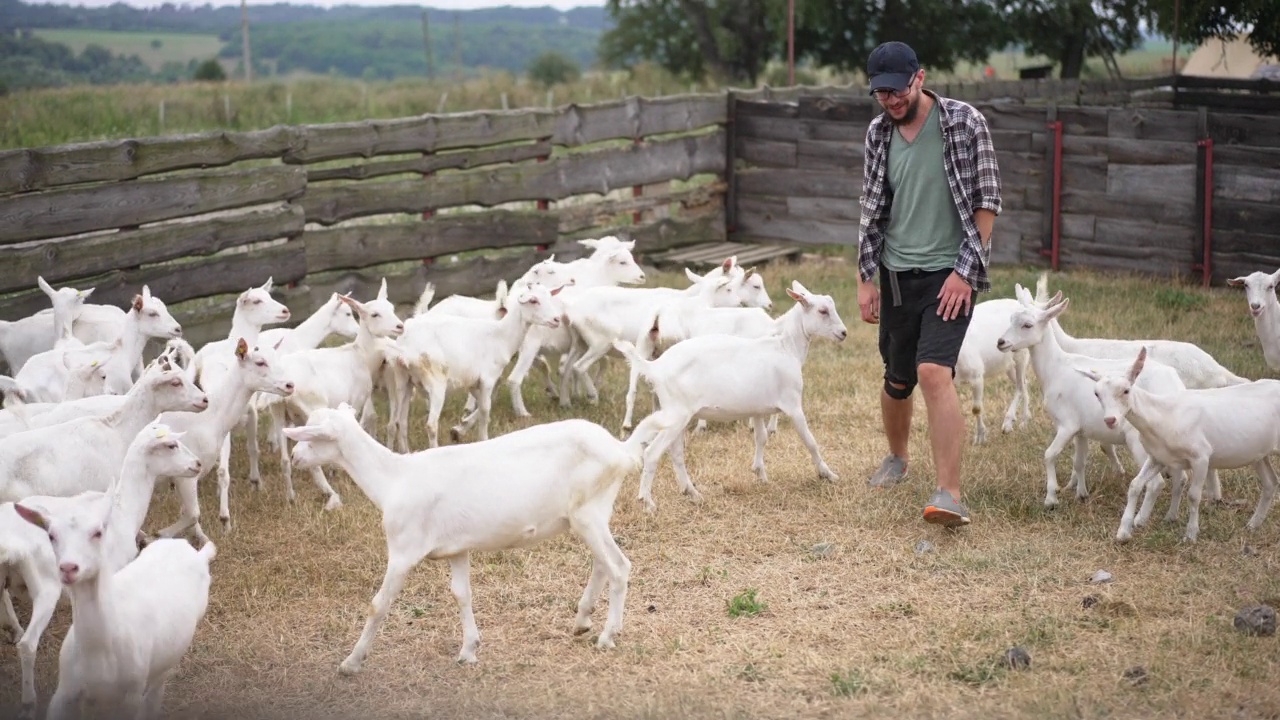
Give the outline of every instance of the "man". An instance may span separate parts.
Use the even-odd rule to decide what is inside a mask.
[[[926,77],[913,50],[902,42],[887,42],[870,53],[867,67],[870,89],[883,110],[869,125],[865,140],[864,184],[861,198],[858,301],[863,321],[879,325],[879,349],[885,365],[881,410],[890,453],[869,480],[872,487],[888,487],[907,479],[908,442],[913,406],[913,390],[919,385],[925,400],[937,488],[924,510],[924,520],[952,528],[970,523],[969,513],[960,500],[960,465],[966,429],[954,383],[956,359],[965,336],[976,293],[990,290],[987,270],[993,221],[1001,209],[1000,180],[995,152],[984,116],[969,104],[940,96],[922,86]]]

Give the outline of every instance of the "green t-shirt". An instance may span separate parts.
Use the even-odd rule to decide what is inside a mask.
[[[935,100],[914,142],[908,142],[894,127],[888,152],[887,181],[893,195],[881,262],[889,270],[899,271],[918,268],[924,270],[938,270],[954,267],[965,232],[948,181],[944,164],[944,143],[940,124],[938,104]]]

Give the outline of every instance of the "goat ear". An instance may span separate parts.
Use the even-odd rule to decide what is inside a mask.
[[[1144,345],[1140,350],[1136,359],[1129,372],[1128,378],[1131,383],[1136,381],[1143,369],[1148,355],[1147,347]]]
[[[1245,283],[1245,277],[1234,277],[1226,280],[1226,285],[1233,287],[1242,287]]]
[[[561,285],[549,291],[552,296],[558,295],[565,285]]]
[[[55,290],[44,280],[42,276],[38,276],[37,279],[38,287],[47,295],[51,297],[55,295]]]
[[[267,292],[271,291],[273,287],[273,277],[269,276],[265,283],[261,287],[261,289]]]
[[[1028,306],[1032,304],[1032,297],[1028,290],[1019,283],[1015,283],[1014,290],[1016,299],[1022,304]]]
[[[48,519],[43,513],[34,508],[26,506],[20,503],[16,503],[12,506],[19,516],[29,523],[44,530],[48,531]]]
[[[687,277],[690,281],[696,283],[701,281],[703,277],[686,267],[684,270]]]
[[[384,276],[381,281],[380,288],[377,295],[378,300],[387,300],[387,282]]]
[[[347,294],[339,296],[339,300],[350,306],[354,310],[358,313],[362,312],[364,308],[361,303],[353,299]]]
[[[1074,368],[1077,372],[1086,377],[1096,382],[1101,379],[1101,375],[1093,370],[1089,370],[1078,368]]]
[[[736,256],[731,256],[725,259],[721,266],[724,271],[727,272],[731,270],[736,264],[737,258],[736,260]]]
[[[279,350],[283,342],[287,335],[282,335],[272,347],[273,350]]]
[[[598,248],[599,243],[599,239],[581,239],[576,242],[584,246],[589,248],[594,249]]]
[[[235,352],[236,356],[239,360],[243,360],[247,355],[249,351],[247,343],[243,337],[240,337],[237,343]]]
[[[96,286],[79,291],[79,297],[83,299],[87,299],[94,291]]]
[[[142,288],[141,294],[144,300],[150,300],[152,296],[151,292],[148,285],[144,284]]]
[[[1060,290],[1051,301],[1045,312],[1048,318],[1051,319],[1056,317],[1066,310],[1069,304],[1069,298],[1062,298]]]
[[[790,288],[785,288],[787,294],[799,304],[806,308],[810,307],[810,302],[804,294],[798,293]]]
[[[328,439],[330,436],[317,426],[303,426],[301,427],[289,427],[282,430],[283,434],[288,438],[297,442],[303,442],[321,439]]]
[[[140,295],[135,295],[132,305],[133,309],[140,312],[143,308],[144,300],[143,296],[139,294]]]

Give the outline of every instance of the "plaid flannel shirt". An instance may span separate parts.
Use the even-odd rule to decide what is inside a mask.
[[[959,211],[966,235],[953,269],[977,292],[986,292],[991,287],[987,272],[989,248],[984,249],[974,218],[974,210],[985,208],[998,215],[1001,210],[1001,184],[996,154],[985,117],[969,103],[939,96],[925,89],[938,103],[940,123],[944,141],[944,165],[953,198]],[[861,213],[859,232],[859,271],[863,281],[870,281],[877,273],[892,201],[892,191],[887,184],[887,159],[894,126],[882,113],[871,121],[866,134],[864,154],[864,182],[860,201]]]

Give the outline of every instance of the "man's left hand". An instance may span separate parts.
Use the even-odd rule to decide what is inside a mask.
[[[940,301],[937,312],[945,320],[956,319],[962,307],[965,315],[969,316],[971,299],[971,289],[968,283],[954,271],[948,277],[938,295]]]

